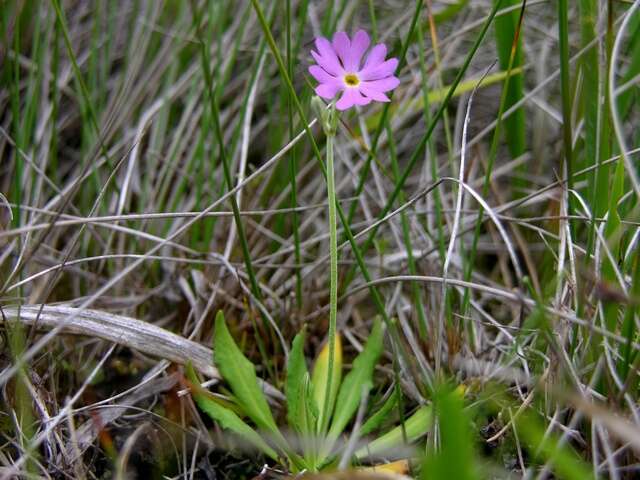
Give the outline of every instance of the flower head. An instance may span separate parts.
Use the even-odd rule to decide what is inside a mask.
[[[385,44],[377,44],[371,49],[363,64],[362,59],[370,44],[370,39],[366,32],[359,30],[351,40],[345,32],[336,32],[331,42],[322,36],[315,39],[316,51],[310,51],[317,64],[309,67],[310,74],[320,83],[315,90],[318,95],[326,99],[332,99],[340,92],[344,92],[336,104],[337,110],[345,110],[355,105],[365,105],[373,101],[388,102],[389,98],[384,93],[398,87],[399,79],[393,75],[399,62],[396,58],[385,59],[387,51]]]

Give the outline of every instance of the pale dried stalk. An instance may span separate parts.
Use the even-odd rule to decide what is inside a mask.
[[[191,361],[196,370],[208,377],[220,379],[219,371],[213,366],[213,355],[211,349],[147,322],[102,311],[86,309],[81,311],[75,307],[45,305],[38,319],[39,305],[27,305],[19,308],[19,321],[26,325],[37,324],[38,328],[49,330],[63,324],[62,332],[96,337],[183,365]],[[3,310],[7,320],[18,320],[18,307],[5,307]]]

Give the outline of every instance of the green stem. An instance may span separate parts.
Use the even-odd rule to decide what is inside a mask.
[[[328,333],[329,349],[329,356],[327,385],[321,418],[322,419],[321,426],[323,430],[328,423],[329,411],[332,395],[332,383],[334,364],[336,334],[337,314],[338,288],[338,272],[337,225],[335,183],[334,164],[334,146],[335,132],[330,128],[326,128],[326,157],[327,187],[329,222],[330,277],[330,290],[329,329]],[[332,105],[330,115],[335,115],[334,107]]]

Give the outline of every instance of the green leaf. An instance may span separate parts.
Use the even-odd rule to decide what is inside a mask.
[[[496,45],[501,71],[508,71],[517,30],[520,13],[517,9],[509,13],[496,17],[495,24]],[[503,125],[509,150],[513,158],[520,156],[526,151],[526,121],[524,108],[520,106]],[[515,50],[510,75],[505,80],[504,85],[507,89],[506,96],[505,111],[520,101],[524,95],[524,80],[523,75],[514,75],[512,70],[519,69],[522,65],[522,40],[519,36],[515,45]],[[507,0],[502,3],[502,8],[518,4],[520,0]]]
[[[258,427],[272,433],[278,433],[276,424],[263,393],[258,384],[254,366],[242,353],[231,336],[227,328],[222,311],[219,311],[216,317],[215,326],[214,355],[215,363],[222,376],[231,388],[239,404]]]
[[[375,413],[366,421],[365,421],[360,430],[360,435],[365,436],[377,429],[388,417],[390,413],[397,404],[397,395],[394,389],[391,394],[379,410]]]
[[[186,366],[187,376],[191,383],[190,388],[191,394],[199,408],[203,411],[223,428],[236,434],[242,439],[252,444],[274,460],[278,460],[278,456],[274,450],[260,437],[260,435],[241,419],[237,414],[221,405],[218,402],[211,398],[209,393],[202,388],[193,368],[190,364]]]
[[[305,338],[304,329],[294,338],[287,365],[285,392],[287,403],[287,415],[288,421],[291,427],[302,433],[309,433],[307,429],[306,415],[304,411],[306,407],[305,392],[306,394],[305,381],[305,374],[308,382],[308,373],[303,350]]]
[[[300,405],[304,407],[303,417],[305,422],[305,427],[310,434],[315,434],[319,415],[318,408],[313,397],[313,387],[310,376],[307,372],[304,377],[304,385],[300,392],[301,396],[301,401]]]
[[[463,396],[457,391],[448,388],[438,393],[435,404],[440,430],[440,447],[438,451],[431,451],[426,460],[423,468],[422,479],[429,479],[434,478],[441,479],[454,478],[460,480],[475,480],[479,478],[473,443],[473,435],[470,428],[470,420],[464,409]]]
[[[328,387],[329,353],[329,343],[325,344],[315,362],[312,376],[313,396],[318,412],[320,412],[317,424],[320,431],[325,431],[329,418],[331,418],[342,376],[342,347],[340,334],[335,336],[334,359],[331,384],[331,394],[329,397],[329,404],[325,410],[324,405],[326,393]],[[323,418],[323,412],[326,412],[327,418]]]
[[[355,456],[360,459],[370,456],[377,456],[385,453],[389,450],[404,445],[402,426],[398,426],[371,442],[367,445],[356,452]],[[431,427],[432,419],[432,405],[423,405],[416,410],[405,422],[405,430],[408,443],[412,443],[428,432]]]
[[[342,383],[338,394],[336,407],[329,432],[329,438],[337,438],[344,429],[358,409],[364,388],[368,391],[373,387],[373,374],[375,366],[382,352],[383,344],[383,332],[380,320],[376,319],[371,333],[362,351],[356,358],[353,363],[353,367]]]

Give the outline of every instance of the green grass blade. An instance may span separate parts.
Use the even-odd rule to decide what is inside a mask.
[[[474,445],[474,436],[470,427],[471,423],[468,415],[464,408],[463,396],[458,391],[451,389],[438,392],[435,404],[435,408],[438,421],[440,436],[440,450],[430,452],[424,464],[421,478],[443,480],[447,479],[468,480],[475,480],[481,478],[478,471]]]
[[[496,44],[500,68],[508,71],[510,63],[513,70],[518,69],[523,65],[522,50],[522,41],[519,29],[519,12],[515,10],[496,18],[495,25]],[[504,125],[506,140],[512,157],[518,157],[526,151],[526,124],[524,108],[521,107],[511,115],[509,121]],[[512,75],[502,88],[507,88],[505,109],[507,110],[522,99],[524,95],[524,80],[523,75]],[[520,0],[507,0],[504,6],[508,7],[520,3]],[[511,60],[512,50],[515,50],[512,62]]]
[[[411,174],[423,151],[426,145],[455,92],[477,51],[494,19],[497,12],[501,4],[501,0],[498,0],[492,9],[474,43],[457,73],[446,96],[414,150],[405,168],[397,180],[391,194],[390,194],[384,207],[377,217],[378,221],[388,214],[402,190],[407,179]],[[366,251],[370,248],[377,233],[379,226],[375,226],[370,232],[361,250]],[[346,283],[343,288],[347,288]]]

